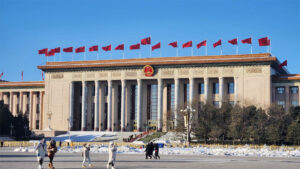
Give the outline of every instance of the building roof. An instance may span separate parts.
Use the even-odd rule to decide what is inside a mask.
[[[93,68],[116,67],[130,67],[134,66],[155,65],[179,65],[200,64],[204,64],[227,63],[243,63],[252,62],[256,63],[261,62],[274,62],[277,64],[279,63],[276,57],[272,57],[270,53],[263,53],[259,54],[251,54],[229,55],[207,56],[195,56],[175,57],[171,57],[149,58],[125,59],[111,60],[103,60],[81,61],[55,62],[46,62],[46,65],[42,65],[38,66],[39,69],[44,70],[64,69],[85,68]]]
[[[25,82],[25,81],[23,82],[0,82],[0,88],[5,87],[44,87],[45,85],[44,81],[29,81]]]
[[[300,80],[300,74],[289,74],[285,75],[273,76],[273,80],[280,80],[278,81],[282,80],[284,81],[291,80]]]

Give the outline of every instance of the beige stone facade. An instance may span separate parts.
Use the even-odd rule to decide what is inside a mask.
[[[169,127],[177,125],[177,114],[181,105],[188,104],[192,101],[198,104],[210,103],[220,107],[224,101],[232,104],[249,105],[254,105],[265,108],[274,103],[282,105],[287,108],[292,105],[299,105],[299,75],[289,75],[285,69],[279,69],[277,59],[269,54],[250,54],[245,55],[202,56],[186,57],[153,58],[91,61],[57,62],[49,62],[37,67],[45,72],[45,81],[40,83],[44,86],[31,86],[31,88],[15,85],[11,82],[0,82],[0,99],[7,103],[15,116],[19,111],[18,106],[24,113],[24,105],[29,104],[30,125],[32,129],[44,130],[50,127],[55,130],[65,131],[70,130],[121,131],[130,131],[134,130],[143,131],[147,128],[166,131]],[[153,76],[145,76],[143,68],[146,64],[152,66],[154,71]],[[29,97],[25,97],[25,93],[29,93]]]

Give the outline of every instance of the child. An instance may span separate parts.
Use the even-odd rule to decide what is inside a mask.
[[[50,144],[47,149],[48,153],[48,156],[50,161],[48,165],[48,166],[50,169],[54,169],[53,162],[54,156],[57,151],[56,143],[53,139],[52,141],[51,139]]]
[[[46,147],[45,141],[43,138],[38,145],[35,150],[36,150],[37,155],[37,159],[39,163],[39,169],[42,169],[43,162],[46,152],[47,152]]]
[[[154,158],[156,159],[159,158],[160,160],[159,151],[159,146],[156,142],[156,144],[154,144],[154,149],[155,153],[154,156],[155,154]]]
[[[88,162],[89,167],[92,167],[90,157],[90,145],[88,144],[84,144],[83,146],[82,155],[83,159],[82,166],[83,168],[87,167],[85,165],[86,159]]]
[[[117,149],[112,141],[111,143],[110,141],[109,146],[109,151],[108,149],[109,153],[109,157],[107,167],[107,169],[116,169],[114,168],[116,157],[116,153]]]

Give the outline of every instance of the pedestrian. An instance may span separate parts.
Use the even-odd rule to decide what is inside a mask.
[[[88,166],[91,167],[92,167],[91,161],[90,158],[90,146],[89,144],[85,144],[83,145],[82,154],[83,159],[82,166],[84,168],[86,168],[85,163],[87,160],[88,162]]]
[[[114,165],[115,167],[116,155],[117,148],[112,141],[111,143],[110,141],[109,146],[109,150],[108,148],[109,156],[107,167],[107,169],[115,169]]]
[[[57,151],[56,143],[55,140],[51,140],[50,143],[50,144],[47,149],[48,153],[48,156],[50,161],[48,165],[48,166],[50,169],[54,169],[53,162],[54,156]]]
[[[147,160],[149,156],[150,159],[152,159],[154,147],[152,142],[151,142],[147,144],[146,147],[145,152],[146,152],[145,156],[146,154],[146,158]]]
[[[154,144],[154,150],[155,152],[154,157],[155,159],[159,158],[160,160],[159,151],[159,146],[156,142],[156,144]]]
[[[44,139],[41,139],[39,143],[35,149],[36,151],[37,156],[37,160],[39,163],[39,167],[37,168],[42,169],[42,165],[43,165],[44,158],[47,152],[47,148],[46,150],[47,147]]]

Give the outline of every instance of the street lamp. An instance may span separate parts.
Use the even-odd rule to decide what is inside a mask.
[[[70,140],[70,132],[71,128],[70,119],[69,117],[67,120],[68,121],[68,125],[69,131],[68,130],[69,136],[69,142]]]
[[[187,130],[187,141],[189,144],[190,140],[190,121],[193,116],[193,115],[196,110],[191,107],[192,106],[188,106],[185,108],[180,110],[181,112],[182,114],[183,112],[184,118],[184,124]]]

